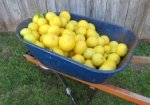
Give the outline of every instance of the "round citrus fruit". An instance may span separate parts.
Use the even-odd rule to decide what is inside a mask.
[[[123,43],[120,43],[117,48],[116,53],[122,57],[126,55],[128,50],[127,46]]]
[[[37,24],[39,27],[44,24],[47,24],[47,20],[44,18],[39,18],[37,22]]]
[[[110,56],[109,54],[107,59],[110,60],[114,61],[116,64],[119,64],[120,60],[120,56],[116,53],[111,53]]]
[[[77,24],[78,27],[83,27],[87,29],[88,27],[88,22],[85,20],[80,20]]]
[[[59,39],[57,35],[50,34],[46,34],[48,35],[45,35],[43,39],[43,43],[46,47],[51,48],[59,46],[58,45],[58,39]]]
[[[84,41],[80,41],[76,42],[75,46],[74,51],[76,54],[82,54],[86,51],[87,47],[86,42]]]
[[[62,33],[62,36],[67,34],[68,35],[75,37],[75,36],[72,31],[68,30],[69,29],[64,29]]]
[[[77,21],[73,20],[72,20],[68,23],[71,23],[75,25],[76,26],[77,25]]]
[[[53,34],[58,35],[61,33],[61,29],[57,26],[55,25],[53,25],[49,27],[48,32],[49,33]]]
[[[50,26],[48,24],[44,24],[40,26],[38,32],[39,30],[39,32],[41,35],[49,33],[48,32],[48,30]]]
[[[60,17],[62,23],[62,27],[65,27],[67,23],[67,19],[63,17]]]
[[[117,47],[118,46],[118,42],[116,41],[111,41],[109,44],[111,48]]]
[[[48,21],[49,21],[54,17],[52,16],[56,16],[56,14],[52,12],[48,12],[48,14],[47,12],[45,16]]]
[[[101,38],[103,38],[105,42],[105,44],[109,44],[110,40],[108,36],[104,35],[102,35]]]
[[[38,25],[36,23],[32,22],[30,24],[29,22],[28,28],[32,30],[37,31],[38,29]]]
[[[96,53],[99,53],[103,55],[105,52],[105,51],[104,47],[103,47],[99,45],[100,46],[96,46],[94,49]]]
[[[95,30],[95,25],[91,23],[89,23],[88,26],[89,29],[91,29]]]
[[[62,11],[59,15],[61,17],[62,17],[66,18],[67,22],[69,22],[71,18],[70,13],[66,11]]]
[[[99,36],[96,31],[92,29],[88,29],[87,32],[86,36],[88,37],[92,36],[96,37],[100,37]]]
[[[81,34],[79,34],[75,36],[76,43],[78,41],[85,41],[85,36]]]
[[[98,44],[102,46],[106,45],[105,44],[105,40],[101,37],[99,37],[98,40]]]
[[[94,47],[98,45],[98,42],[97,37],[92,37],[94,36],[87,38],[87,41],[86,42],[88,47]]]
[[[106,45],[104,46],[105,52],[110,53],[111,49],[112,48],[108,45]]]
[[[87,48],[85,52],[84,53],[84,57],[87,59],[93,58],[92,57],[95,53],[94,49],[92,48]]]
[[[39,16],[37,14],[32,17],[32,22],[37,23],[37,22],[39,18]]]
[[[60,18],[61,17],[56,16],[52,16],[54,17],[50,20],[50,25],[55,25],[59,27],[63,26],[62,25],[62,22]]]
[[[39,40],[40,36],[38,32],[36,31],[32,31],[32,35],[37,39],[35,40]]]
[[[68,29],[72,31],[76,30],[75,29],[75,25],[73,23],[69,23],[66,25],[66,29]]]
[[[113,47],[112,49],[111,47],[111,53],[116,53],[116,51],[117,47]]]
[[[55,47],[51,50],[54,52],[60,55],[64,56],[64,53],[59,47]]]
[[[80,34],[85,35],[86,33],[86,28],[84,27],[77,27],[76,30],[76,34]]]
[[[81,54],[77,54],[73,56],[72,59],[78,62],[83,64],[85,60],[83,56]]]
[[[43,38],[48,34],[44,34],[40,36],[40,42],[43,43]]]
[[[25,40],[31,43],[35,43],[36,42],[36,38],[31,34],[27,34],[25,35],[24,36],[24,40]]]
[[[31,34],[32,33],[31,29],[27,28],[23,28],[20,32],[21,35],[23,36],[27,34]]]
[[[59,47],[64,51],[70,51],[74,48],[75,44],[75,38],[73,36],[69,35],[66,34],[66,35],[61,36],[59,40]]]
[[[91,60],[87,60],[84,62],[84,66],[85,65],[89,67],[94,68],[96,67],[94,66]]]
[[[104,62],[99,69],[102,70],[115,70],[116,69],[116,65],[114,61],[108,60]]]
[[[36,41],[35,44],[36,45],[40,47],[44,48],[44,47],[43,43],[42,43],[38,41]]]
[[[92,58],[92,63],[96,66],[100,66],[103,62],[103,58],[102,54],[98,53],[97,53],[93,55]]]

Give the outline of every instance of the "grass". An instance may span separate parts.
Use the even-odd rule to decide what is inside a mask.
[[[47,75],[40,71],[38,71],[36,66],[24,60],[22,56],[27,50],[21,42],[20,43],[14,34],[15,33],[0,33],[0,105],[71,105],[72,103],[70,99],[66,94],[64,89],[58,78],[53,75]],[[112,78],[109,82],[109,83],[140,94],[150,97],[150,65],[138,64],[131,63],[129,67],[124,71],[118,74]],[[86,104],[93,105],[132,105],[132,103],[126,101],[106,93],[99,91],[98,90],[91,101],[92,102],[87,101],[89,94],[91,91],[88,87],[82,84],[72,80],[65,78],[76,97],[81,105],[88,105]],[[135,54],[135,55],[139,55],[150,56],[150,41],[141,41]]]

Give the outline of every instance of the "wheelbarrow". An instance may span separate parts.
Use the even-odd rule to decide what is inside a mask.
[[[17,27],[16,32],[17,37],[25,44],[28,49],[30,53],[31,54],[25,54],[24,57],[29,61],[37,65],[44,70],[50,70],[54,72],[59,78],[63,84],[66,89],[67,94],[71,97],[75,105],[76,104],[77,104],[70,90],[65,84],[62,77],[59,74],[63,75],[80,82],[90,86],[91,87],[95,89],[101,90],[117,96],[137,104],[146,105],[150,105],[150,99],[145,97],[114,86],[107,84],[106,82],[112,77],[116,74],[124,70],[129,65],[130,61],[133,57],[134,51],[135,53],[136,46],[138,42],[138,38],[136,37],[132,31],[125,29],[122,27],[104,22],[81,16],[75,15],[76,14],[71,14],[72,19],[77,21],[83,19],[87,20],[89,22],[93,23],[96,27],[97,32],[101,34],[105,34],[109,36],[110,40],[115,40],[119,42],[125,43],[128,47],[128,52],[126,56],[121,60],[121,62],[116,70],[112,71],[104,71],[91,68],[88,67],[70,59],[59,55],[43,48],[39,47],[24,40],[22,38],[20,34],[20,30],[27,27],[30,22],[31,22],[31,18],[25,20]]]

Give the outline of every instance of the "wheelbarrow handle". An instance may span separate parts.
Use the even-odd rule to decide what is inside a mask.
[[[150,57],[144,56],[133,56],[131,60],[132,62],[141,63],[150,64]]]

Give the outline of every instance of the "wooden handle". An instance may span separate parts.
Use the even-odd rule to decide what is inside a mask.
[[[133,62],[140,63],[150,64],[150,57],[144,56],[133,56],[134,57],[130,60]]]
[[[48,69],[50,68],[48,68],[41,63],[41,62],[37,60],[33,57],[27,54],[24,54],[23,57],[28,61],[34,64],[37,64],[35,65],[42,67],[40,68],[47,70]]]

